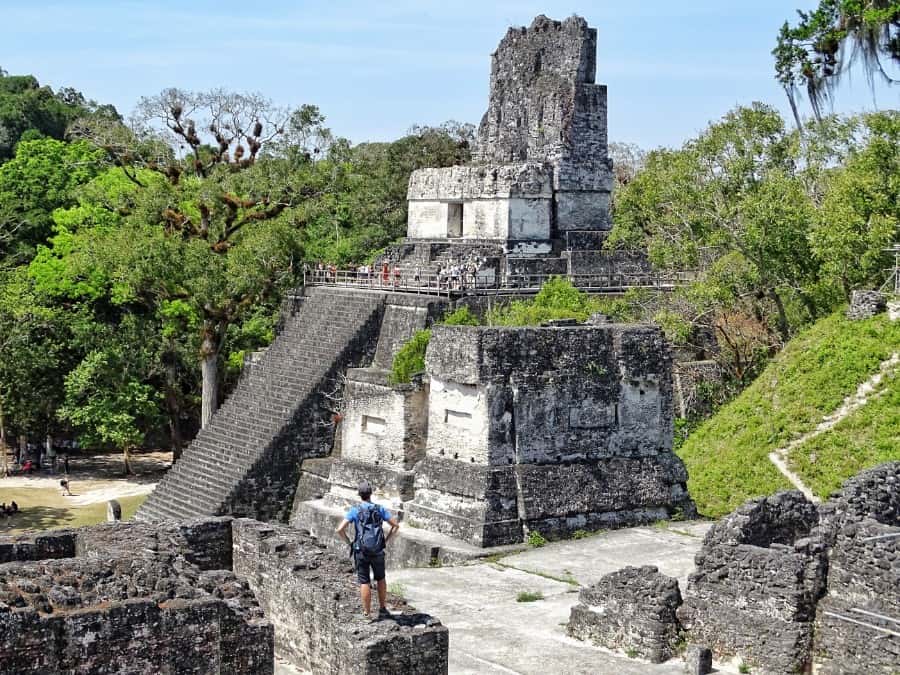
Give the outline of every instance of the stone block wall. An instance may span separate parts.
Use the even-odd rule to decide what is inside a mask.
[[[344,391],[344,417],[341,424],[342,440],[342,456],[332,464],[328,497],[332,503],[341,506],[358,501],[356,493],[359,482],[366,479],[375,487],[375,500],[389,502],[393,511],[398,509],[401,502],[412,499],[414,475],[413,466],[423,457],[427,430],[427,410],[428,388],[421,382],[405,385],[388,385],[386,371],[359,369],[350,372]]]
[[[723,659],[738,657],[756,671],[779,673],[802,672],[806,665],[811,645],[816,603],[823,590],[827,566],[825,545],[811,533],[818,523],[818,510],[800,492],[792,491],[750,501],[716,524],[708,533],[696,558],[696,569],[690,576],[678,617],[694,643],[710,647],[717,657]]]
[[[682,463],[672,452],[672,388],[670,355],[662,332],[649,326],[607,326],[527,329],[435,327],[425,361],[430,379],[428,434],[425,460],[417,466],[414,500],[406,509],[414,524],[485,546],[519,542],[525,529],[536,529],[546,536],[559,537],[578,529],[596,529],[652,521],[679,512],[690,516],[694,510],[685,488],[687,477]]]
[[[21,560],[0,565],[0,673],[180,673],[273,673],[273,631],[258,605],[247,582],[226,569],[214,569],[230,560],[230,520],[219,519],[164,527],[135,524],[113,524],[48,534],[38,561],[34,549],[18,548]],[[0,539],[0,548],[10,543]],[[77,553],[77,557],[55,557]]]
[[[677,580],[660,574],[655,566],[627,567],[605,576],[597,583],[580,591],[579,604],[572,608],[566,632],[571,636],[610,649],[627,651],[655,663],[663,662],[676,655],[680,633],[676,612],[682,601]]]
[[[248,579],[267,615],[275,625],[275,639],[280,653],[288,655],[297,666],[319,673],[383,675],[412,675],[448,673],[448,631],[438,620],[407,607],[396,610],[392,619],[372,623],[361,615],[358,587],[353,580],[351,563],[325,550],[323,546],[307,535],[286,526],[273,525],[237,519],[234,523],[234,556],[235,572]]]
[[[900,661],[900,524],[900,462],[890,462],[864,471],[849,480],[821,508],[821,530],[830,547],[828,576],[826,593],[817,607],[813,660],[818,671],[826,675],[856,672],[894,674]]]
[[[851,292],[851,298],[849,307],[846,313],[847,318],[851,320],[862,320],[870,318],[886,310],[886,299],[885,295],[877,291],[871,290],[856,290]]]

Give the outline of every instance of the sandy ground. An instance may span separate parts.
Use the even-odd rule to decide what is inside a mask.
[[[74,455],[70,457],[68,478],[72,495],[69,503],[76,506],[108,501],[115,498],[147,494],[152,491],[171,462],[171,453],[158,451],[135,454],[132,464],[135,475],[126,477],[122,473],[122,459],[119,453],[110,454]],[[51,474],[45,465],[43,472],[29,475],[16,475],[0,478],[0,494],[6,489],[22,488],[59,490],[62,473]]]

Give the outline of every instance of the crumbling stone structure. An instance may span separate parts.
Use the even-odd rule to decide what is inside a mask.
[[[740,657],[752,667],[775,673],[803,672],[810,649],[816,602],[824,587],[826,567],[825,545],[810,534],[818,523],[818,509],[797,490],[750,501],[716,524],[708,533],[696,558],[696,571],[691,574],[678,615],[692,642],[709,647],[719,658]]]
[[[687,476],[681,460],[672,453],[672,386],[670,354],[662,332],[651,326],[606,325],[557,328],[486,328],[435,326],[426,356],[429,385],[428,439],[424,459],[416,467],[415,498],[405,506],[410,523],[484,547],[521,542],[529,529],[550,537],[564,536],[578,529],[588,530],[636,524],[666,518],[677,512],[690,516],[695,510],[685,488]]]
[[[175,525],[160,528],[141,525],[113,525],[4,539],[0,545],[5,560],[19,559],[0,565],[0,673],[145,673],[149,672],[244,673],[273,673],[273,633],[246,582],[219,565],[230,558],[230,525],[227,520]]]
[[[850,480],[821,507],[823,535],[830,544],[828,578],[824,596],[817,605],[813,657],[817,671],[826,675],[858,672],[887,674],[896,672],[900,661],[900,530],[900,462],[893,462],[862,472]]]
[[[0,674],[49,673],[273,673],[275,644],[281,656],[314,673],[447,673],[447,630],[435,619],[403,606],[394,619],[369,625],[361,620],[357,591],[347,562],[330,553],[304,533],[286,526],[274,527],[256,521],[216,518],[158,525],[131,522],[0,538]]]
[[[880,313],[885,311],[887,306],[887,299],[883,293],[873,290],[854,290],[851,294],[851,298],[849,307],[846,313],[847,318],[851,320],[862,320],[871,318]]]
[[[601,238],[588,236],[609,229],[609,197],[612,184],[612,164],[607,152],[607,87],[595,84],[597,32],[577,15],[558,22],[541,15],[527,28],[511,28],[492,56],[489,105],[478,129],[473,165],[438,169],[421,169],[411,175],[409,190],[409,240],[452,238],[498,240],[508,242],[508,251],[521,254],[548,253],[552,248],[551,240],[563,240],[570,232],[581,247],[598,249]]]
[[[682,602],[677,580],[659,573],[656,566],[639,567],[626,567],[603,577],[599,582],[580,591],[579,604],[572,608],[567,630],[568,635],[611,649],[623,650],[658,664],[676,656],[681,629],[675,612]]]
[[[276,643],[280,654],[289,656],[293,664],[316,673],[387,675],[411,675],[448,673],[449,632],[438,620],[405,606],[401,599],[394,597],[391,602],[396,608],[390,621],[371,622],[363,617],[360,609],[358,588],[349,559],[338,557],[325,551],[320,543],[292,528],[236,519],[235,524],[235,572],[249,580],[266,613],[275,625]]]

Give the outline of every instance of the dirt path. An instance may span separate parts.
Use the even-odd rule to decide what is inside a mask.
[[[769,459],[782,475],[811,501],[818,503],[819,499],[809,487],[805,485],[800,477],[789,468],[787,463],[789,455],[793,449],[829,430],[853,412],[865,405],[872,398],[880,395],[879,386],[885,378],[895,371],[900,365],[900,353],[895,352],[891,357],[880,364],[877,372],[859,386],[855,394],[846,398],[840,407],[829,415],[825,416],[815,428],[784,446],[775,450],[769,454]]]

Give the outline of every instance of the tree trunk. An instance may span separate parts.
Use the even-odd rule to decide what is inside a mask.
[[[134,473],[131,466],[130,448],[126,444],[123,448],[124,475],[128,476]]]
[[[217,408],[218,382],[217,359],[220,346],[218,337],[214,327],[207,323],[203,329],[200,352],[202,379],[201,424],[201,428],[206,426]]]
[[[783,302],[776,290],[773,288],[769,290],[769,294],[774,303],[775,303],[778,315],[778,329],[781,337],[784,343],[788,342],[790,338],[789,324],[787,319],[786,312]]]
[[[177,389],[177,375],[176,364],[174,354],[166,354],[166,376],[165,397],[170,433],[170,442],[173,454],[173,463],[180,459],[182,452],[183,442],[180,429],[180,421],[181,409]]]
[[[8,466],[8,456],[6,439],[5,416],[2,399],[0,399],[0,453],[2,453],[2,477],[5,477],[9,475]]]

